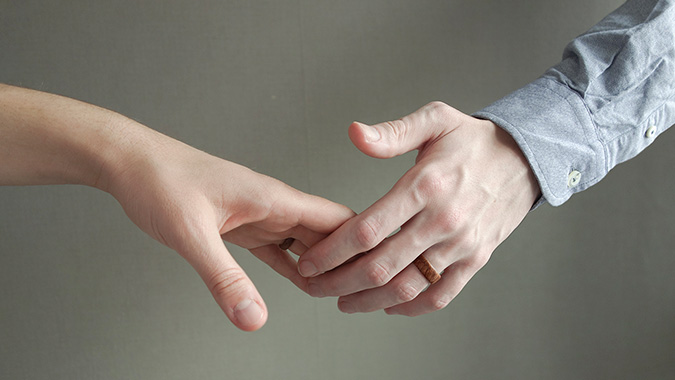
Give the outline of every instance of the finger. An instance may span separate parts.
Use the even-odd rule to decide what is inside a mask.
[[[225,246],[218,233],[214,230],[213,234],[206,236],[187,252],[182,252],[184,256],[197,271],[211,292],[215,300],[231,321],[239,328],[246,331],[255,331],[265,324],[268,314],[264,301],[249,278],[232,257]]]
[[[404,303],[385,309],[386,313],[391,315],[398,314],[409,316],[415,316],[430,313],[445,308],[459,293],[470,279],[476,272],[472,266],[461,261],[452,265],[445,270],[440,281],[428,287],[429,288],[411,301]]]
[[[245,224],[222,234],[221,238],[226,241],[244,248],[250,249],[274,243],[278,244],[291,235],[291,231],[289,230],[278,232],[273,232],[260,227],[256,224]]]
[[[288,250],[289,250],[293,253],[298,256],[300,256],[305,253],[308,249],[308,247],[302,242],[298,240],[295,240]],[[297,272],[297,262],[294,261],[293,265],[294,267],[294,272],[298,273]]]
[[[261,226],[263,222],[258,223],[246,224],[238,227],[221,235],[222,239],[247,249],[250,249],[271,244],[282,244],[286,239],[291,238],[301,242],[306,246],[310,246],[320,241],[325,238],[328,234],[313,231],[303,226],[296,226],[292,228],[277,232],[271,231]]]
[[[303,225],[300,225],[293,228],[289,236],[295,239],[294,244],[290,247],[294,247],[296,243],[300,243],[306,247],[310,247],[314,245],[327,237],[328,234],[315,231]],[[294,250],[291,251],[295,252]]]
[[[447,126],[440,123],[437,119],[438,111],[448,112],[457,111],[441,102],[433,102],[400,119],[372,125],[355,122],[350,125],[348,132],[350,138],[356,147],[364,153],[372,157],[381,158],[391,158],[419,148],[427,142],[436,138],[446,131]]]
[[[408,266],[384,286],[359,292],[338,298],[338,308],[344,313],[370,312],[390,307],[411,301],[414,299],[429,286],[429,283],[423,275],[413,266]]]
[[[409,170],[397,183],[391,191],[359,215],[349,220],[325,239],[310,248],[298,261],[298,269],[303,276],[308,277],[322,273],[335,268],[357,254],[368,251],[376,246],[413,216],[423,209],[425,200],[414,195],[410,190],[411,175]]]
[[[307,293],[307,279],[301,276],[297,271],[296,261],[291,257],[289,253],[280,249],[274,245],[267,245],[249,250],[252,254],[265,263],[278,273],[289,280],[299,288]],[[299,243],[296,242],[294,245]]]
[[[355,262],[348,265],[343,265],[333,270],[310,279],[308,287],[312,296],[344,296],[368,289],[382,287],[412,262],[420,254],[436,243],[436,236],[432,233],[433,229],[425,228],[428,223],[423,212],[418,214],[402,227],[400,231],[394,235],[387,238],[368,253]]]
[[[383,286],[340,297],[337,305],[342,311],[350,313],[357,312],[369,312],[390,307],[411,301],[428,288],[431,283],[414,264],[410,264],[389,282]],[[443,272],[439,268],[445,268],[457,260],[460,254],[451,243],[441,243],[428,248],[423,254],[434,269]]]
[[[332,232],[346,221],[355,216],[355,213],[347,207],[320,197],[304,193],[297,190],[297,198],[288,200],[294,203],[287,205],[288,209],[298,211],[298,224],[316,232],[327,234]]]

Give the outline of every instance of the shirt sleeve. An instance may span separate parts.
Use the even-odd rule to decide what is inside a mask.
[[[566,48],[560,63],[546,71],[543,76],[478,112],[474,116],[492,121],[508,132],[519,145],[529,162],[540,185],[544,200],[555,206],[561,205],[574,193],[585,190],[599,181],[616,165],[633,157],[644,149],[662,132],[675,122],[675,0],[629,0],[588,31],[571,42]]]

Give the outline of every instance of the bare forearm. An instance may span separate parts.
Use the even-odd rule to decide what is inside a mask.
[[[105,189],[107,178],[105,169],[113,170],[110,166],[122,159],[122,153],[133,144],[142,144],[144,132],[143,128],[120,114],[89,104],[57,95],[0,84],[0,185],[79,184],[93,186]],[[132,141],[130,134],[134,134]]]

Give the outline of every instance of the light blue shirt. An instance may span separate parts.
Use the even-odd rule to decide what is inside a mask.
[[[616,165],[637,155],[675,122],[675,0],[630,0],[567,46],[561,62],[548,70],[542,77],[478,112],[474,116],[492,121],[510,133],[525,154],[539,182],[543,198],[555,207],[563,203],[574,193],[585,190],[599,181]]]

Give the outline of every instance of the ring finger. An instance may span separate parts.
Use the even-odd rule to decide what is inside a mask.
[[[415,299],[423,292],[434,287],[414,264],[410,264],[402,271],[384,286],[378,288],[370,289],[341,297],[338,301],[338,308],[342,311],[347,313],[360,312],[370,312],[391,307],[409,302]],[[443,245],[431,247],[423,254],[434,268],[444,268],[448,266],[446,263],[454,259],[448,256],[447,248]]]

